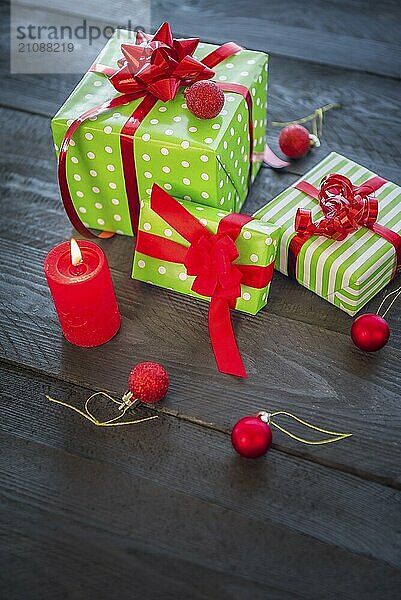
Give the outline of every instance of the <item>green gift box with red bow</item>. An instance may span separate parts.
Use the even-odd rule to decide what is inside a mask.
[[[246,375],[236,344],[230,321],[230,308],[254,315],[266,304],[273,272],[276,250],[280,235],[280,227],[242,214],[230,213],[192,202],[178,201],[154,184],[151,196],[141,202],[139,225],[134,258],[132,277],[145,282],[210,301],[209,318],[209,332],[218,367],[223,372],[242,376]]]
[[[154,35],[117,30],[71,95],[52,120],[53,137],[58,157],[58,172],[61,194],[67,213],[76,229],[86,235],[90,235],[89,228],[103,231],[102,238],[114,233],[132,235],[136,230],[140,200],[149,195],[152,184],[156,183],[177,198],[194,201],[230,212],[241,210],[250,185],[259,170],[263,158],[267,108],[267,54],[243,49],[231,42],[219,46],[200,43],[198,39],[174,39],[169,25],[165,22]],[[225,100],[221,113],[212,119],[200,119],[188,111],[184,94],[185,88],[195,81],[212,78],[224,92]]]

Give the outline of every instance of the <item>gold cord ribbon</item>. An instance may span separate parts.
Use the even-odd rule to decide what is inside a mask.
[[[352,436],[352,433],[344,433],[327,430],[313,425],[286,411],[277,411],[273,413],[260,412],[259,415],[264,421],[272,425],[285,434],[299,442],[310,445],[320,445],[335,442]],[[324,440],[316,440],[318,441],[309,440],[299,437],[284,428],[272,419],[272,418],[280,415],[286,416],[292,418],[303,425],[318,432],[333,436],[335,436]],[[264,415],[266,419],[263,419]]]
[[[285,434],[299,442],[310,445],[320,445],[335,442],[352,436],[352,433],[344,433],[327,430],[316,426],[286,411],[277,411],[273,413],[268,413],[263,411],[258,414],[267,424],[271,424]],[[119,406],[122,403],[104,392],[96,392],[87,398],[83,410],[65,402],[46,395],[47,400],[73,410],[96,426],[103,427],[115,427],[135,424],[159,418],[158,415],[127,421],[121,421],[131,405],[125,406],[121,414],[113,418],[106,421],[99,421],[90,410],[89,405],[90,401],[97,396],[103,396]],[[299,437],[286,429],[273,420],[273,417],[282,415],[292,418],[301,424],[318,432],[334,436],[327,439],[314,441]]]
[[[273,127],[284,127],[293,124],[301,124],[313,121],[312,122],[312,134],[318,138],[322,137],[323,127],[323,119],[324,113],[332,109],[336,109],[341,107],[341,104],[337,103],[332,103],[319,107],[312,113],[306,116],[296,120],[285,122],[281,122],[273,121],[272,124]]]
[[[389,298],[394,295],[394,297],[387,308],[381,316],[384,318],[396,301],[401,294],[401,287],[400,287],[395,290],[387,294],[382,301],[376,313],[378,316],[381,309],[387,300]]]
[[[68,408],[74,411],[89,421],[96,426],[103,427],[114,427],[135,424],[159,418],[158,415],[151,416],[135,420],[125,421],[120,421],[132,405],[126,405],[120,414],[113,418],[106,421],[99,421],[90,410],[89,405],[90,401],[97,396],[103,396],[120,406],[121,402],[112,397],[108,394],[104,392],[96,392],[87,398],[84,407],[84,411],[72,405],[60,400],[55,399],[48,395],[45,395],[47,399],[52,402]]]

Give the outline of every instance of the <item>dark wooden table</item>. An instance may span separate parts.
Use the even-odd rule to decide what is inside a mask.
[[[75,348],[63,340],[42,270],[43,259],[50,248],[73,234],[60,202],[49,122],[79,77],[11,75],[3,62],[1,92],[1,205],[0,242],[1,284],[0,349],[1,389],[0,478],[2,505],[1,596],[4,600],[91,599],[259,600],[312,599],[399,599],[401,580],[401,304],[388,316],[392,334],[389,344],[375,356],[361,353],[349,341],[351,318],[290,280],[276,273],[268,305],[256,318],[239,313],[232,316],[250,379],[244,382],[217,373],[206,330],[207,304],[130,279],[133,240],[122,236],[102,243],[110,264],[122,316],[121,333],[107,345],[91,350]],[[398,0],[375,3],[362,0],[339,1],[188,1],[181,4],[160,0],[152,5],[152,27],[168,17],[177,35],[199,35],[208,42],[232,39],[248,47],[270,51],[269,121],[295,119],[328,102],[342,102],[342,109],[326,114],[323,145],[280,174],[265,168],[259,175],[244,210],[251,213],[334,149],[400,184],[401,116],[400,8]],[[104,429],[93,427],[75,414],[45,401],[45,393],[80,406],[93,390],[103,389],[120,396],[132,365],[143,360],[161,361],[170,373],[171,387],[158,419],[132,428]],[[349,440],[328,446],[303,446],[277,432],[273,449],[260,461],[245,461],[232,452],[228,432],[238,418],[262,409],[287,410],[330,429],[355,433]],[[8,5],[2,2],[2,55],[7,56]],[[268,139],[276,149],[277,130],[268,128]],[[366,309],[375,311],[384,291]]]

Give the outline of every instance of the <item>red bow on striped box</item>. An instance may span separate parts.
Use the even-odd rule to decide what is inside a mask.
[[[332,152],[300,179],[255,213],[256,218],[279,224],[283,230],[276,263],[277,270],[294,278],[301,284],[344,311],[353,316],[374,297],[377,292],[388,284],[401,267],[401,191],[400,187],[339,153]]]
[[[394,273],[401,267],[401,236],[390,229],[377,223],[378,211],[378,200],[372,195],[387,181],[379,176],[374,176],[359,186],[353,185],[349,178],[339,174],[334,173],[326,176],[322,179],[319,190],[302,179],[293,186],[318,200],[324,217],[316,222],[312,221],[311,211],[298,207],[295,218],[295,229],[296,235],[291,239],[288,261],[288,270],[290,275],[296,278],[296,260],[302,246],[313,235],[322,236],[339,241],[346,239],[350,233],[356,231],[361,227],[367,227],[384,238],[394,246],[397,257],[397,262]]]

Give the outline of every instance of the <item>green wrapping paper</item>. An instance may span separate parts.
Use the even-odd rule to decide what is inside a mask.
[[[138,280],[206,300],[211,299],[198,294],[191,289],[196,277],[188,275],[184,265],[152,257],[135,250],[132,277]],[[240,234],[235,242],[239,255],[233,264],[266,266],[274,262],[276,254],[276,250],[280,235],[280,228],[275,225],[254,219],[243,226]],[[143,231],[180,244],[187,248],[191,245],[168,223],[151,208],[149,197],[141,202],[138,239]],[[245,313],[256,314],[266,304],[270,287],[270,282],[266,287],[259,289],[241,284],[241,296],[237,298],[235,308]],[[230,213],[195,203],[180,200],[180,204],[214,235],[222,218]]]
[[[175,99],[167,102],[158,101],[139,126],[134,138],[134,155],[139,195],[142,200],[149,195],[153,182],[157,183],[175,197],[188,201],[194,201],[230,212],[240,210],[247,195],[249,160],[249,132],[247,103],[240,94],[225,91],[225,102],[222,112],[214,119],[202,120],[188,112],[182,87]],[[70,143],[67,159],[67,180],[75,208],[85,226],[128,235],[133,234],[125,188],[120,146],[120,132],[126,121],[142,100],[138,99],[87,120],[76,130]],[[242,84],[250,90],[253,106],[254,155],[263,153],[265,136],[267,97],[267,54],[242,49],[213,68],[216,82]],[[52,120],[52,128],[55,147],[58,154],[64,136],[70,124],[87,110],[119,95],[103,73],[88,72]],[[128,31],[119,30],[108,42],[95,62],[114,68],[121,55],[120,46],[124,42],[133,43]],[[194,54],[199,60],[218,47],[210,44],[199,44]],[[252,167],[252,180],[256,176],[262,160],[254,160]]]
[[[390,282],[397,265],[397,257],[394,245],[378,234],[364,227],[360,227],[340,242],[323,236],[312,236],[303,244],[297,259],[297,280],[303,285],[350,315],[354,315],[382,289]],[[264,221],[274,222],[282,228],[282,235],[275,265],[283,274],[288,274],[289,245],[294,235],[294,225],[297,208],[312,210],[312,221],[316,222],[323,217],[318,201],[301,191],[294,188],[295,184],[255,213],[255,217]],[[298,181],[305,181],[318,188],[323,177],[331,173],[338,173],[350,179],[353,185],[359,186],[375,175],[368,169],[337,153],[333,152]],[[384,226],[397,234],[401,234],[401,188],[391,182],[385,182],[374,194],[378,201],[379,209],[377,223]]]

